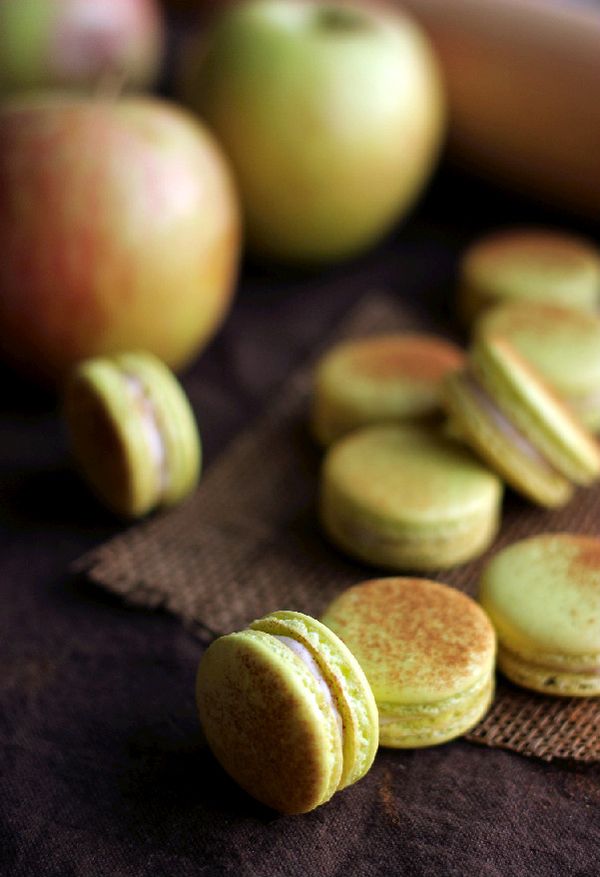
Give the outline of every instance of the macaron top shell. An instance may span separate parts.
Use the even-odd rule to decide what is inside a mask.
[[[432,335],[405,333],[398,333],[349,341],[336,346],[326,354],[317,367],[315,379],[315,407],[330,410],[330,418],[339,423],[327,426],[327,432],[342,434],[347,429],[370,423],[428,416],[439,409],[441,382],[447,372],[461,367],[465,357],[460,348],[448,341]],[[316,426],[317,437],[325,443],[333,439],[336,435],[319,435],[318,422]],[[314,420],[320,419],[317,411]]]
[[[588,484],[600,475],[600,446],[543,381],[539,375],[517,352],[508,341],[496,335],[476,338],[471,351],[469,367],[478,382],[501,411],[523,434],[554,468],[566,477],[578,484]]]
[[[364,669],[378,704],[415,704],[434,703],[463,693],[492,671],[495,653],[495,635],[489,619],[475,601],[453,588],[424,579],[392,577],[368,581],[346,590],[327,608],[321,620],[343,639]]]
[[[476,334],[484,336],[497,335],[506,339],[522,357],[528,361],[558,390],[568,396],[584,396],[594,390],[598,395],[597,404],[600,408],[600,317],[588,312],[553,304],[515,302],[498,306],[485,312],[476,325]]]
[[[417,529],[446,521],[452,522],[487,512],[500,496],[502,488],[499,479],[482,464],[467,450],[428,427],[411,425],[369,426],[343,438],[331,448],[324,462],[324,474],[328,482],[343,489],[346,502],[361,509],[362,514],[384,522],[389,519],[403,522]]]
[[[484,300],[490,303],[496,300],[523,300],[562,303],[569,306],[592,310],[596,308],[600,299],[600,253],[588,242],[573,236],[545,229],[516,229],[494,233],[474,243],[462,259],[461,274],[463,285],[472,289]]]
[[[338,789],[351,785],[363,776],[371,766],[377,749],[377,732],[378,714],[374,698],[361,667],[344,643],[323,624],[301,613],[289,611],[278,611],[252,623],[251,628],[292,639],[301,644],[312,656],[331,690],[343,724],[343,767]]]
[[[517,542],[496,554],[484,571],[480,583],[479,600],[492,619],[501,643],[527,656],[534,650],[540,660],[559,656],[562,663],[571,656],[579,661],[587,655],[597,665],[600,661],[600,538],[561,533],[539,535]]]

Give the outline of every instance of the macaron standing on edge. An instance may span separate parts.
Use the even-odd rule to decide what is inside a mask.
[[[458,307],[463,320],[468,325],[484,308],[506,301],[535,301],[595,311],[600,306],[600,253],[592,243],[570,234],[542,228],[518,228],[495,232],[474,242],[464,254],[459,267]]]
[[[560,305],[534,302],[511,302],[486,310],[475,325],[475,334],[483,336],[497,335],[506,339],[524,359],[529,362],[590,430],[600,430],[600,315]]]
[[[516,684],[541,693],[576,697],[600,696],[600,539],[596,537],[559,533],[536,535],[512,544],[494,556],[483,572],[479,590],[479,601],[490,617],[498,632],[498,668]]]
[[[433,335],[410,333],[397,333],[367,337],[337,344],[323,356],[316,367],[311,415],[312,432],[319,443],[326,446],[354,428],[377,423],[430,419],[441,412],[441,389],[444,376],[463,365],[465,356],[461,349],[449,341]]]
[[[476,724],[486,712],[492,700],[494,683],[495,634],[488,616],[474,600],[454,588],[424,579],[393,577],[364,582],[345,591],[330,604],[320,620],[338,634],[359,661],[371,685],[380,714],[380,745],[398,748],[415,748],[443,743],[464,733]]]
[[[248,629],[221,637],[211,644],[199,663],[196,691],[200,721],[212,752],[229,775],[253,797],[284,814],[306,813],[329,800],[335,792],[355,783],[370,769],[378,744],[378,714],[371,689],[358,662],[337,636],[317,620],[298,612],[276,611],[252,623]]]
[[[600,477],[600,446],[548,387],[534,370],[505,339],[495,336],[477,337],[470,352],[467,368],[447,376],[443,399],[454,431],[474,449],[476,453],[517,490],[538,504],[551,508],[563,505],[571,499],[575,485],[589,485]]]
[[[174,505],[192,492],[199,478],[201,463],[201,443],[193,412],[182,387],[168,367],[153,355],[146,352],[135,352],[85,360],[75,367],[67,382],[64,399],[64,413],[74,456],[84,477],[101,501],[114,512],[128,518],[139,517],[159,507]]]
[[[322,466],[319,508],[321,524],[332,541],[345,552],[369,564],[394,570],[431,570],[458,565],[482,553],[493,539],[498,529],[503,486],[499,478],[476,459],[469,450],[430,427],[413,425],[382,425],[366,427],[342,438],[329,449]]]

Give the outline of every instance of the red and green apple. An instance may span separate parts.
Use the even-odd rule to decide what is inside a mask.
[[[85,357],[134,348],[150,350],[175,369],[182,366],[206,343],[221,322],[230,304],[239,254],[239,207],[229,167],[214,139],[191,115],[165,102],[147,98],[124,98],[116,102],[50,94],[15,98],[0,107],[0,353],[15,366],[32,375],[56,382],[75,362]]]

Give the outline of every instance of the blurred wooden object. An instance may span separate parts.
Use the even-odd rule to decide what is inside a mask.
[[[451,115],[450,148],[463,165],[510,185],[595,218],[600,217],[600,6],[545,0],[401,0],[427,29],[438,51],[446,79]]]

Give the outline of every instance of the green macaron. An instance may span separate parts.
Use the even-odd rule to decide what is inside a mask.
[[[498,637],[498,666],[507,677],[517,684],[542,693],[569,696],[600,696],[600,538],[561,533],[537,535],[515,543],[497,554],[484,571],[480,583],[479,600],[494,624]]]
[[[507,301],[536,301],[594,311],[600,303],[600,252],[589,242],[573,235],[542,228],[500,230],[476,241],[464,254],[459,267],[459,310],[464,321],[470,323],[480,311],[491,305]]]
[[[311,417],[312,431],[318,442],[325,446],[353,429],[375,423],[428,419],[441,412],[440,404],[442,381],[447,373],[462,366],[464,362],[464,352],[451,342],[433,335],[409,333],[398,333],[375,336],[344,342],[332,348],[316,365]]]
[[[587,485],[600,478],[600,447],[574,415],[563,405],[533,368],[523,359],[506,339],[496,336],[477,337],[471,350],[467,368],[447,377],[444,397],[454,432],[460,435],[481,457],[516,489],[538,504],[549,507],[560,507],[571,498],[575,485]]]
[[[252,623],[248,629],[221,637],[211,644],[203,656],[198,669],[196,691],[199,716],[207,741],[219,763],[249,794],[265,804],[285,814],[305,813],[328,801],[335,792],[353,784],[370,769],[378,744],[378,713],[371,690],[361,667],[351,652],[332,631],[314,619],[298,612],[276,611]]]
[[[349,434],[330,447],[323,464],[319,504],[322,526],[332,541],[347,553],[369,564],[395,570],[429,570],[457,565],[478,555],[490,544],[498,528],[502,489],[501,481],[460,444],[423,425],[381,425],[366,427]]]
[[[194,415],[183,389],[173,374],[160,360],[148,353],[136,352],[86,360],[76,367],[67,381],[64,402],[65,419],[74,455],[84,476],[98,497],[117,514],[132,518],[144,515],[157,507],[174,505],[190,493],[198,481],[201,463],[201,446]]]
[[[600,428],[600,316],[580,310],[559,305],[531,302],[516,302],[498,306],[485,312],[477,322],[474,332],[481,335],[498,335],[508,340],[521,356],[533,365],[539,373],[572,409],[589,429],[596,430]]]
[[[323,614],[322,621],[339,635],[359,661],[370,683],[379,711],[381,745],[398,748],[422,747],[441,743],[463,734],[477,723],[488,709],[492,698],[494,681],[495,635],[489,619],[475,601],[451,587],[424,579],[400,578],[385,578],[365,582],[349,589],[336,598]]]

